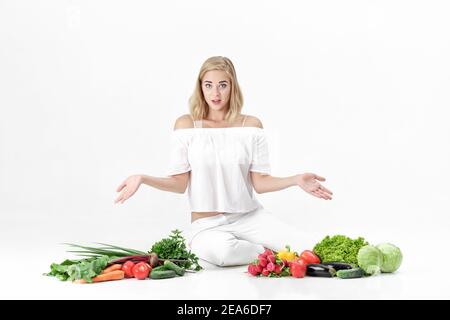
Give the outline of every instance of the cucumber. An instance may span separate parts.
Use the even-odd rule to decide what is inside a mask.
[[[346,269],[338,270],[336,274],[339,278],[343,279],[360,278],[364,276],[364,271],[360,268],[354,268],[350,269]]]
[[[151,270],[153,271],[158,271],[169,270],[166,266],[162,265],[157,267],[156,267]]]
[[[150,274],[150,278],[153,279],[162,279],[173,278],[177,276],[176,272],[172,270],[152,270]]]
[[[185,269],[180,267],[171,261],[167,260],[165,260],[164,263],[164,267],[168,268],[167,269],[175,271],[177,275],[182,276],[184,275],[185,271]]]

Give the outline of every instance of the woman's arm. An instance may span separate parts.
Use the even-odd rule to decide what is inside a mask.
[[[162,178],[149,176],[145,175],[142,175],[142,183],[143,183],[149,186],[154,187],[161,190],[166,191],[177,193],[184,193],[187,187],[190,175],[190,171],[188,172],[171,176]]]
[[[270,175],[265,175],[255,172],[251,172],[251,178],[253,186],[255,190],[258,194],[262,193],[278,191],[289,187],[297,185],[303,189],[303,190],[312,195],[326,200],[331,200],[332,192],[320,184],[317,180],[321,181],[325,181],[325,178],[319,176],[312,173],[297,174],[293,176],[282,178],[277,177],[273,177]]]
[[[288,177],[274,177],[270,175],[257,173],[258,172],[251,172],[251,177],[253,186],[255,190],[258,194],[269,192],[273,192],[277,191],[293,186],[297,185],[296,180],[297,175]]]
[[[315,180],[324,181],[326,179],[312,173],[305,173],[283,178],[273,177],[271,175],[263,174],[255,172],[251,172],[251,178],[254,189],[258,193],[262,193],[278,191],[296,185],[300,186],[303,190],[312,195],[327,200],[332,200],[331,196],[333,193]],[[262,122],[257,118],[252,116],[248,116],[248,121],[253,126],[263,128]]]
[[[121,192],[115,201],[115,203],[122,203],[132,196],[137,191],[141,184],[145,184],[156,188],[161,190],[166,191],[177,193],[184,193],[187,187],[190,176],[190,172],[184,173],[162,178],[158,177],[154,177],[145,175],[133,175],[129,177],[117,188],[116,192]]]
[[[152,187],[165,191],[177,193],[184,193],[187,187],[190,177],[190,171],[184,173],[173,175],[166,177],[156,177],[144,175],[133,175],[129,177],[117,188],[116,192],[121,192],[115,201],[115,203],[122,203],[132,196],[137,191],[141,184],[145,184]],[[188,113],[175,120],[174,130],[193,127],[192,119]]]

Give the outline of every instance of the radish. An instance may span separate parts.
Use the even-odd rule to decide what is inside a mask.
[[[274,271],[275,269],[275,264],[271,262],[269,262],[266,267],[266,269],[270,272]]]
[[[264,253],[262,253],[258,255],[258,259],[265,258],[267,258],[267,255]]]
[[[273,255],[269,255],[268,257],[267,255],[267,260],[272,263],[276,263],[276,257]]]
[[[262,267],[266,267],[266,266],[268,262],[269,261],[265,258],[260,258],[259,261],[259,265]]]
[[[256,276],[259,275],[260,271],[259,273],[256,267],[258,266],[251,264],[248,267],[248,273],[252,275],[252,276]]]
[[[280,274],[282,270],[282,266],[277,264],[276,263],[274,271],[276,274]]]

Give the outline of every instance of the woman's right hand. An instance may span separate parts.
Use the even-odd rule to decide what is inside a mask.
[[[142,176],[140,175],[133,175],[129,177],[117,188],[116,192],[121,192],[117,199],[116,198],[115,203],[122,203],[133,195],[138,189],[142,182]]]

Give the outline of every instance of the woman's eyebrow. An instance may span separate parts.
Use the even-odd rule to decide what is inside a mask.
[[[224,80],[220,81],[218,82],[220,83],[228,83],[228,81]],[[212,83],[212,81],[206,80],[205,79],[204,83]]]

